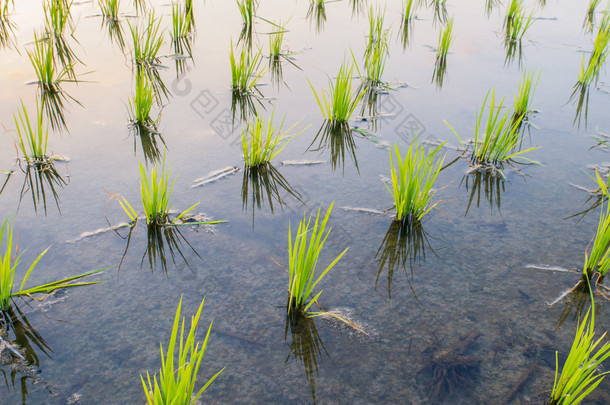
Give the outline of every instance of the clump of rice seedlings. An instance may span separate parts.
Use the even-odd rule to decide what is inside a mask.
[[[141,379],[148,405],[182,404],[186,405],[195,404],[212,382],[217,378],[224,368],[207,381],[199,391],[195,391],[200,367],[206,350],[212,326],[211,322],[203,343],[196,343],[196,333],[203,305],[205,300],[202,301],[196,314],[191,318],[190,329],[185,337],[185,319],[183,318],[180,326],[180,316],[182,301],[181,297],[176,313],[169,344],[165,356],[161,345],[161,355],[162,365],[160,369],[158,379],[155,375],[152,380],[147,371],[146,381],[142,375]]]
[[[129,24],[133,42],[133,61],[139,69],[144,68],[155,68],[159,63],[158,53],[163,43],[163,30],[161,30],[161,18],[156,19],[153,11],[148,16],[147,23],[145,27]]]
[[[353,86],[352,82],[354,66],[343,63],[340,68],[335,80],[329,79],[330,89],[328,93],[328,99],[326,91],[321,91],[319,96],[310,83],[318,104],[326,120],[336,124],[340,124],[347,123],[364,94],[361,88]]]
[[[283,56],[282,51],[283,42],[284,38],[284,34],[287,30],[280,24],[274,27],[273,31],[269,37],[270,59],[274,61],[279,61],[280,57]]]
[[[310,0],[310,3],[306,18],[311,20],[311,24],[315,25],[316,29],[318,33],[322,31],[327,18],[326,13],[326,0]]]
[[[0,311],[7,311],[11,306],[11,299],[17,297],[30,296],[34,294],[48,294],[58,289],[96,284],[101,282],[74,282],[76,281],[104,270],[104,269],[97,270],[61,280],[40,285],[35,287],[25,288],[24,287],[32,272],[47,252],[48,248],[44,251],[34,260],[24,276],[19,289],[15,292],[14,285],[16,272],[21,260],[21,256],[18,246],[13,247],[13,234],[12,227],[7,218],[0,229]]]
[[[75,80],[75,74],[73,68],[78,58],[72,50],[65,36],[69,28],[71,37],[75,27],[71,15],[72,0],[45,0],[43,4],[45,15],[45,27],[46,35],[42,35],[40,39],[44,38],[47,41],[52,42],[55,48],[57,57],[70,76]]]
[[[187,38],[192,32],[193,26],[192,5],[191,3],[191,8],[181,6],[181,3],[172,3],[172,32],[171,37],[174,42],[180,39]]]
[[[388,42],[389,34],[389,30],[384,29],[384,14],[379,11],[375,15],[372,6],[369,13],[369,25],[370,29],[365,52],[365,57],[366,79],[369,84],[375,86],[382,84],[381,77],[384,71],[386,61],[389,56],[389,47]]]
[[[605,210],[602,203],[602,207],[595,237],[593,242],[587,249],[585,257],[585,262],[582,276],[587,278],[587,280],[592,280],[595,274],[599,274],[600,277],[604,277],[610,268],[610,204],[607,204]],[[588,251],[590,246],[590,254]]]
[[[12,46],[16,45],[14,39],[14,34],[16,27],[14,23],[10,18],[10,6],[15,4],[11,0],[0,0],[0,47],[5,47]]]
[[[129,107],[130,119],[133,124],[143,127],[153,128],[158,120],[152,120],[151,115],[152,108],[155,100],[154,91],[153,87],[145,75],[136,75],[135,88],[134,92],[129,102]]]
[[[102,12],[103,17],[108,21],[119,21],[119,10],[120,0],[100,0],[99,4]]]
[[[559,356],[556,352],[556,366],[554,384],[548,401],[548,405],[571,404],[579,404],[601,383],[609,372],[601,372],[602,363],[610,356],[610,342],[603,342],[606,332],[599,339],[595,339],[595,310],[592,296],[591,306],[577,328],[576,334],[571,349],[559,375]]]
[[[319,208],[315,221],[312,226],[312,216],[303,218],[300,222],[293,241],[292,231],[289,225],[289,289],[288,312],[306,313],[312,304],[316,302],[323,291],[319,291],[312,299],[313,292],[316,286],[322,279],[337,263],[350,248],[346,248],[330,265],[317,275],[317,268],[319,256],[331,230],[325,231],[334,204],[332,202],[325,215],[321,220],[321,207]]]
[[[485,114],[486,103],[489,97],[489,90],[486,96],[480,111],[477,114],[475,125],[473,147],[471,154],[471,163],[475,168],[494,169],[500,169],[503,162],[507,162],[519,157],[526,159],[530,162],[535,163],[522,155],[539,147],[532,147],[521,151],[517,147],[520,139],[519,130],[521,123],[520,119],[514,120],[510,119],[511,115],[511,111],[506,111],[503,115],[501,112],[504,102],[503,98],[497,106],[495,99],[495,88],[492,93],[487,122],[483,128],[482,121]],[[467,145],[453,128],[447,123],[446,123],[455,134],[466,151]],[[498,170],[500,175],[503,174]]]
[[[403,160],[397,144],[395,148],[397,166],[394,162],[394,157],[390,148],[391,179],[392,187],[386,185],[395,202],[396,214],[396,220],[406,222],[414,222],[419,221],[432,209],[439,203],[432,204],[431,200],[437,192],[432,188],[440,171],[445,157],[436,158],[442,144],[426,153],[423,145],[419,145],[416,139],[411,144]]]
[[[432,78],[432,81],[436,83],[438,87],[442,87],[442,86],[446,72],[446,60],[449,48],[454,38],[453,31],[453,26],[454,20],[452,19],[448,20],[444,28],[439,33],[439,40],[436,54],[435,67]]]
[[[533,12],[527,17],[523,4],[523,0],[511,0],[511,2],[508,6],[504,21],[505,37],[505,42],[520,42],[532,23]]]
[[[236,59],[232,42],[231,44],[231,52],[230,56],[232,87],[233,90],[241,93],[250,93],[254,88],[260,79],[264,72],[263,70],[257,73],[259,67],[262,59],[262,54],[260,50],[253,57],[247,49],[243,49],[239,54],[239,60]]]
[[[246,127],[242,132],[242,145],[246,167],[252,167],[261,165],[269,162],[282,151],[289,141],[304,131],[305,129],[298,131],[292,135],[289,134],[298,124],[298,122],[286,130],[283,130],[285,117],[277,129],[274,124],[274,111],[268,121],[258,113],[253,119],[249,121]]]
[[[403,18],[401,21],[401,40],[404,50],[410,43],[411,35],[413,27],[413,21],[416,19],[415,12],[418,6],[418,0],[405,0],[403,7],[404,10],[403,14]]]
[[[156,226],[160,226],[179,225],[179,221],[199,204],[199,202],[181,213],[173,220],[170,219],[171,208],[172,204],[170,200],[172,190],[176,181],[177,177],[171,182],[169,167],[166,168],[164,155],[160,164],[156,163],[148,172],[142,163],[140,163],[140,180],[141,200],[146,218],[146,222],[149,227]],[[111,199],[115,197],[123,209],[134,225],[138,219],[138,215],[134,208],[124,197],[116,195],[112,195]],[[191,225],[202,224],[198,222]],[[207,224],[213,222],[204,222]]]
[[[534,72],[524,72],[518,87],[517,91],[514,96],[514,110],[513,119],[514,121],[518,120],[522,122],[525,122],[532,111],[531,105],[534,92],[537,86],[540,75],[540,72],[534,81]]]
[[[588,32],[592,32],[595,24],[595,13],[596,9],[600,3],[602,1],[600,0],[589,0],[589,4],[588,6],[586,15],[583,24],[583,28]]]
[[[56,91],[56,87],[63,82],[70,81],[69,77],[74,64],[73,62],[67,67],[58,68],[52,43],[39,37],[39,35],[35,33],[34,47],[33,51],[27,51],[30,60],[37,76],[39,85],[43,91]]]
[[[240,34],[239,42],[244,41],[247,47],[250,48],[252,45],[252,36],[254,25],[254,20],[256,11],[257,1],[255,0],[236,0],[243,21],[243,25],[242,30]]]
[[[22,101],[22,110],[14,118],[18,136],[17,143],[28,165],[37,165],[48,161],[49,157],[47,156],[48,128],[44,124],[42,108],[37,108],[36,120],[32,126],[27,109]]]

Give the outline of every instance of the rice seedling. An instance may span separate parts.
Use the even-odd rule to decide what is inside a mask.
[[[199,391],[195,391],[200,367],[207,347],[212,325],[209,326],[203,343],[196,343],[196,333],[200,316],[205,299],[201,303],[195,316],[191,316],[190,330],[185,337],[185,319],[183,318],[180,326],[180,315],[182,304],[181,297],[176,313],[166,354],[163,353],[163,347],[161,343],[161,356],[162,364],[157,378],[156,374],[152,379],[147,371],[146,379],[141,375],[141,379],[148,405],[179,404],[189,405],[195,404],[209,386],[220,374],[224,368],[207,381]]]
[[[9,6],[14,6],[13,1],[11,0],[0,0],[0,47],[4,47],[15,46],[16,44],[14,39],[14,35],[16,27],[15,23],[11,20],[10,15],[11,10]]]
[[[306,17],[308,19],[309,19],[312,25],[315,25],[316,31],[319,33],[323,31],[325,22],[327,18],[326,11],[326,0],[310,0],[310,3]]]
[[[0,311],[7,311],[11,306],[11,299],[17,297],[30,296],[36,294],[48,294],[58,289],[97,284],[101,282],[74,282],[85,277],[101,272],[106,269],[96,270],[76,276],[49,283],[42,284],[35,287],[25,288],[25,285],[31,274],[41,260],[49,250],[49,247],[39,255],[33,262],[25,274],[18,290],[14,290],[15,276],[21,260],[21,256],[18,246],[13,247],[13,229],[7,218],[0,229]]]
[[[485,115],[486,104],[489,97],[489,90],[486,96],[480,111],[477,114],[474,133],[473,150],[471,156],[471,162],[474,167],[494,168],[498,169],[503,162],[507,162],[519,157],[535,164],[535,162],[523,156],[525,154],[539,147],[533,147],[523,150],[516,149],[520,138],[518,130],[522,121],[518,119],[515,121],[510,118],[512,112],[508,111],[501,115],[504,102],[503,98],[497,106],[495,99],[495,88],[492,92],[489,110],[488,119],[484,127],[482,127],[482,120]],[[445,122],[458,138],[465,150],[467,149],[467,145],[453,128],[446,122]]]
[[[147,23],[145,27],[129,24],[130,30],[132,37],[134,50],[133,51],[133,60],[138,69],[148,69],[156,67],[159,63],[158,53],[162,45],[164,32],[161,28],[161,18],[157,19],[153,11],[148,16]]]
[[[401,27],[400,36],[402,45],[404,50],[410,44],[411,36],[413,28],[413,23],[416,18],[415,13],[417,9],[418,5],[418,0],[406,0],[403,4],[403,17],[401,21]]]
[[[595,339],[595,311],[593,299],[591,294],[591,306],[577,328],[576,334],[571,348],[560,374],[558,353],[556,351],[556,367],[553,387],[548,401],[548,405],[571,404],[579,404],[601,383],[609,372],[600,372],[601,364],[610,356],[610,342],[603,342],[606,332],[599,339]]]
[[[190,9],[182,6],[181,3],[172,3],[172,32],[171,37],[174,42],[178,40],[183,38],[187,38],[191,33],[193,28],[192,23],[193,19],[192,14],[192,4]]]
[[[253,57],[247,49],[243,49],[239,54],[239,60],[236,60],[232,42],[231,45],[231,52],[230,56],[232,87],[234,91],[242,93],[251,93],[265,71],[262,70],[257,73],[262,59],[262,51],[260,50]]]
[[[511,0],[511,2],[508,6],[504,21],[505,37],[505,42],[520,42],[528,29],[533,23],[532,16],[533,18],[533,12],[527,17],[523,4],[523,0]]]
[[[598,273],[601,277],[605,276],[610,268],[610,204],[606,204],[606,208],[602,203],[599,222],[594,240],[587,248],[585,255],[585,262],[582,276],[587,278],[587,280],[592,280],[594,275]],[[589,253],[589,248],[591,249]]]
[[[68,67],[58,68],[55,58],[55,55],[51,41],[41,39],[38,34],[35,33],[34,47],[33,51],[27,50],[28,56],[33,66],[38,79],[38,83],[43,91],[57,91],[57,86],[63,82],[74,81],[74,79],[70,79],[70,73],[74,65],[73,61]]]
[[[284,149],[288,142],[301,133],[305,131],[306,128],[300,130],[291,135],[289,134],[298,124],[298,122],[284,131],[284,126],[285,116],[277,130],[274,124],[274,111],[267,121],[259,111],[256,115],[247,125],[242,131],[242,145],[246,167],[253,167],[268,163]]]
[[[289,224],[289,246],[288,250],[289,256],[289,289],[288,312],[306,313],[312,304],[316,302],[322,292],[317,293],[312,299],[312,294],[316,286],[322,279],[337,263],[349,249],[348,247],[321,272],[317,275],[317,267],[320,254],[331,229],[325,233],[328,220],[332,211],[333,204],[332,202],[323,218],[320,222],[321,206],[319,209],[314,224],[311,224],[312,216],[303,218],[300,222],[293,241],[292,231]]]
[[[282,55],[282,49],[284,37],[284,33],[286,32],[285,28],[280,24],[274,27],[273,32],[270,34],[269,39],[270,56],[270,60],[278,61]]]
[[[105,20],[110,21],[119,21],[119,10],[120,0],[100,0],[99,5],[103,16]]]
[[[172,204],[170,200],[171,194],[176,181],[177,177],[172,181],[170,179],[170,167],[166,167],[164,154],[160,164],[156,163],[148,172],[142,163],[139,164],[140,170],[140,183],[141,199],[146,220],[147,226],[171,226],[180,225],[183,218],[196,207],[200,204],[195,204],[186,210],[177,215],[175,219],[171,220],[170,216]],[[111,199],[116,198],[121,207],[130,219],[134,225],[138,220],[138,214],[131,204],[122,196],[111,194]],[[189,222],[190,225],[219,223],[223,221],[205,221],[203,222]]]
[[[444,28],[439,33],[439,40],[436,54],[435,67],[432,78],[432,81],[436,83],[437,87],[441,88],[443,84],[446,72],[446,59],[449,48],[454,38],[453,31],[453,25],[454,21],[453,18],[448,20]]]
[[[384,13],[378,10],[376,15],[371,7],[369,14],[369,35],[367,41],[365,53],[365,57],[366,79],[371,85],[378,86],[382,84],[381,77],[385,69],[385,65],[386,61],[389,56],[389,47],[388,42],[389,34],[389,30],[384,29]]]
[[[242,17],[244,28],[248,27],[248,30],[251,30],[254,24],[254,20],[256,11],[257,1],[255,0],[236,0],[238,8]]]
[[[589,3],[586,14],[583,24],[583,28],[588,32],[592,32],[595,24],[595,13],[596,9],[601,2],[601,0],[589,0]]]
[[[534,81],[534,71],[529,72],[523,72],[523,74],[517,90],[514,96],[514,108],[513,121],[525,122],[532,112],[532,107],[531,105],[534,93],[540,77],[540,72],[536,77]]]
[[[395,148],[397,165],[394,164],[394,156],[390,147],[390,162],[392,187],[386,185],[395,202],[396,214],[396,220],[406,222],[418,222],[439,203],[430,204],[432,199],[437,192],[432,189],[443,164],[445,157],[437,158],[437,154],[443,145],[441,145],[426,153],[423,145],[419,145],[416,139],[411,144],[403,160],[397,144]]]
[[[17,143],[28,165],[34,165],[43,163],[48,161],[47,151],[48,133],[48,128],[44,124],[42,109],[37,104],[37,113],[34,127],[30,120],[27,109],[22,101],[21,103],[22,108],[18,116],[14,114],[14,119],[18,136]]]
[[[449,48],[454,38],[453,31],[453,27],[454,19],[452,18],[447,21],[447,23],[442,31],[439,32],[439,37],[437,50],[436,57],[437,60],[441,59],[444,60],[446,59]]]
[[[352,81],[354,65],[349,66],[344,62],[341,66],[334,82],[329,78],[330,89],[328,93],[328,99],[325,91],[321,91],[319,95],[310,83],[313,92],[325,119],[334,123],[347,123],[365,93],[358,87],[353,87]]]
[[[151,117],[151,113],[154,101],[155,101],[154,90],[146,75],[136,75],[135,86],[135,90],[129,102],[129,112],[132,123],[136,125],[150,128],[154,127],[159,118],[154,121]]]
[[[44,0],[43,5],[45,16],[45,35],[41,35],[41,39],[51,42],[55,48],[56,55],[59,60],[70,77],[75,79],[74,66],[79,59],[71,48],[66,37],[68,30],[71,37],[75,28],[71,15],[72,0]]]

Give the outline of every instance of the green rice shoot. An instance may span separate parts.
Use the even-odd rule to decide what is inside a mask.
[[[246,167],[255,167],[269,162],[277,156],[282,151],[289,141],[304,131],[305,128],[290,135],[291,131],[297,126],[299,122],[284,130],[284,126],[285,116],[277,129],[274,123],[274,111],[269,119],[265,119],[259,111],[253,118],[249,120],[247,126],[242,131],[242,146]]]
[[[191,319],[190,328],[185,337],[185,325],[186,321],[183,317],[180,326],[180,315],[182,303],[181,297],[175,316],[170,339],[166,354],[164,354],[163,343],[160,347],[162,365],[159,371],[159,375],[152,378],[147,371],[146,380],[141,375],[141,379],[148,405],[182,404],[186,405],[195,404],[209,386],[220,374],[224,368],[207,381],[199,390],[195,392],[200,367],[207,347],[212,325],[209,326],[203,343],[196,342],[196,334],[202,309],[205,299],[201,303],[197,312]]]
[[[365,58],[366,78],[369,83],[374,86],[382,84],[381,78],[385,68],[386,61],[389,56],[389,47],[388,43],[389,37],[389,31],[384,28],[385,11],[383,14],[379,9],[376,13],[371,5],[369,13],[369,35],[367,41],[365,53]]]
[[[365,93],[361,88],[355,87],[352,83],[354,65],[348,65],[344,62],[341,66],[337,75],[334,81],[329,78],[329,83],[330,89],[328,93],[321,91],[319,95],[310,83],[313,92],[325,119],[334,123],[347,123]]]
[[[454,19],[452,18],[447,21],[444,28],[439,33],[439,37],[436,58],[437,61],[445,61],[448,53],[449,48],[454,39],[453,30]]]
[[[584,317],[579,323],[571,349],[559,375],[559,357],[556,351],[556,366],[554,382],[548,403],[549,405],[570,404],[580,404],[604,379],[608,372],[599,372],[603,362],[610,356],[610,342],[604,342],[606,333],[597,339],[595,337],[595,306],[592,296],[591,306]]]
[[[119,21],[119,12],[120,0],[100,0],[99,4],[102,14],[107,21]]]
[[[164,32],[161,28],[161,18],[156,19],[153,11],[148,16],[147,24],[145,26],[129,24],[133,42],[133,59],[135,64],[140,68],[151,68],[156,66],[159,62],[158,53],[163,43],[163,36]]]
[[[43,91],[53,92],[57,91],[57,87],[61,82],[74,81],[70,76],[74,63],[66,67],[59,67],[56,60],[53,45],[51,41],[42,39],[36,32],[34,35],[33,51],[27,50],[28,56],[34,68],[39,84]]]
[[[45,163],[49,160],[47,153],[47,146],[49,133],[48,128],[45,124],[43,118],[43,110],[37,104],[36,121],[32,124],[27,109],[22,101],[21,103],[22,110],[17,115],[13,115],[18,138],[17,143],[28,165],[33,165]]]
[[[491,100],[488,114],[485,113],[486,106],[490,91],[488,91],[480,111],[477,114],[474,133],[473,149],[471,156],[471,161],[473,165],[493,166],[498,167],[501,163],[510,161],[518,157],[525,159],[532,163],[536,163],[523,155],[538,148],[539,147],[532,147],[521,151],[517,147],[520,140],[519,130],[521,123],[521,119],[514,120],[510,119],[511,115],[511,111],[509,110],[502,114],[504,99],[502,99],[498,105],[495,100],[495,88],[491,93]],[[467,144],[451,126],[445,122],[458,138],[465,150],[467,150]],[[483,127],[483,117],[487,115],[487,121]]]
[[[313,224],[311,215],[308,219],[305,215],[299,224],[293,240],[293,236],[290,224],[288,237],[289,245],[288,249],[289,259],[289,301],[287,309],[289,314],[293,312],[300,313],[306,313],[310,306],[317,301],[323,291],[318,292],[314,297],[313,293],[316,286],[323,278],[337,263],[349,249],[348,247],[326,267],[323,271],[318,274],[317,269],[319,257],[331,230],[326,231],[327,223],[333,207],[332,203],[321,220],[321,207],[319,208]]]
[[[45,250],[34,260],[25,274],[18,290],[14,289],[15,278],[21,259],[18,246],[14,246],[13,242],[13,229],[7,218],[0,229],[0,311],[6,311],[11,307],[11,298],[29,296],[36,294],[48,294],[58,289],[97,284],[101,282],[75,282],[75,281],[102,271],[106,269],[101,269],[53,282],[42,284],[35,287],[25,288],[25,284],[41,259],[45,256],[49,248]]]
[[[525,121],[532,111],[532,99],[540,77],[540,73],[535,77],[533,71],[528,72],[524,71],[520,82],[517,91],[514,96],[514,120],[518,120]]]
[[[585,262],[583,271],[583,275],[592,280],[594,274],[598,272],[601,277],[605,276],[610,268],[610,203],[604,208],[602,203],[602,207],[595,237],[592,243],[587,248],[585,255]]]
[[[394,200],[397,220],[412,223],[419,221],[431,210],[437,206],[438,202],[434,203],[431,202],[436,192],[433,188],[446,156],[436,158],[442,146],[442,144],[426,153],[423,145],[419,145],[416,139],[411,144],[403,160],[397,144],[395,147],[396,165],[394,161],[394,156],[390,147],[391,188],[389,184],[385,184]]]
[[[153,120],[151,117],[151,113],[155,98],[154,88],[148,79],[146,75],[136,75],[135,87],[134,93],[129,101],[129,112],[131,121],[136,124],[147,127],[153,126],[158,120]]]
[[[185,6],[184,8],[181,3],[172,3],[172,32],[171,36],[173,41],[186,38],[192,33],[193,28],[192,23],[194,20],[192,14],[192,4],[190,9]]]
[[[243,93],[250,93],[254,88],[264,73],[264,70],[256,71],[259,69],[262,58],[262,54],[260,50],[253,56],[251,54],[245,47],[238,55],[239,59],[236,59],[232,42],[231,44],[230,64],[231,66],[231,85],[233,90]]]

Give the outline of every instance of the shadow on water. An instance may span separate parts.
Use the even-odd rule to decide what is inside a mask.
[[[394,220],[389,227],[383,240],[376,253],[375,258],[378,268],[375,284],[375,289],[383,272],[387,266],[388,297],[391,299],[391,287],[395,272],[400,269],[404,270],[411,290],[417,299],[417,296],[412,286],[411,282],[414,276],[413,269],[414,264],[425,260],[426,254],[426,250],[430,250],[432,253],[436,254],[431,246],[429,234],[424,229],[420,221],[402,221]],[[409,272],[407,272],[407,263],[409,266]]]
[[[331,155],[331,166],[333,171],[341,166],[343,174],[345,170],[345,165],[346,155],[351,158],[359,174],[359,168],[356,153],[356,146],[354,137],[351,129],[347,123],[338,123],[326,120],[323,124],[312,142],[308,148],[309,151],[318,152],[322,153],[328,149]],[[317,147],[312,148],[317,142]]]
[[[38,375],[40,364],[39,354],[43,354],[50,358],[53,351],[41,335],[32,326],[23,312],[15,305],[11,305],[8,310],[4,311],[0,314],[0,343],[3,347],[0,351],[0,367],[7,389],[14,388],[18,379],[21,392],[22,404],[26,404],[26,400],[29,395],[27,382],[38,383],[43,382]],[[53,390],[47,385],[50,394],[54,394]]]
[[[133,136],[134,144],[134,155],[137,155],[138,144],[137,139],[139,139],[144,160],[147,165],[159,162],[162,156],[162,150],[166,150],[166,145],[161,133],[157,131],[157,127],[156,124],[150,124],[146,125],[136,122],[130,122],[129,127],[130,132]]]
[[[203,259],[189,242],[178,226],[170,226],[146,225],[147,238],[146,241],[146,247],[140,262],[140,268],[144,268],[144,263],[147,262],[152,273],[159,268],[168,276],[169,259],[174,266],[178,265],[176,259],[179,258],[184,262],[189,269],[193,270],[183,252],[184,247],[188,247],[199,259]],[[120,270],[127,255],[130,246],[134,231],[138,229],[138,223],[134,223],[129,229],[128,235],[123,238],[117,230],[115,231],[121,238],[126,239],[126,246],[119,265]]]
[[[292,358],[298,363],[302,364],[305,370],[306,377],[310,385],[312,395],[313,403],[316,404],[315,380],[316,375],[319,376],[318,364],[322,357],[323,352],[330,360],[330,356],[325,347],[317,330],[314,319],[306,316],[295,311],[291,311],[286,319],[285,334],[285,339],[288,343],[289,332],[290,332],[289,353],[285,360],[285,364]]]
[[[29,194],[32,200],[35,212],[38,213],[38,208],[41,204],[47,216],[47,201],[49,196],[53,199],[58,210],[61,214],[60,202],[58,190],[69,184],[61,175],[55,167],[54,162],[49,162],[32,165],[28,165],[25,170],[22,169],[25,175],[23,185],[20,192],[19,207],[25,196]]]
[[[9,181],[13,173],[15,172],[11,171],[2,171],[0,172],[5,173],[6,176],[5,179],[0,188],[0,195],[1,195]]]
[[[255,209],[261,210],[268,205],[272,214],[278,204],[281,209],[288,204],[287,199],[293,198],[302,203],[302,197],[300,193],[291,187],[291,186],[281,173],[270,163],[266,163],[255,167],[245,167],[241,190],[242,206],[242,211],[252,210],[252,226],[254,226]]]
[[[506,180],[500,176],[491,173],[478,171],[475,171],[461,178],[460,187],[463,183],[467,191],[470,191],[468,203],[465,216],[467,216],[474,201],[478,209],[482,203],[482,197],[489,205],[490,211],[493,216],[494,208],[496,208],[501,217],[501,195],[505,190],[505,184]]]

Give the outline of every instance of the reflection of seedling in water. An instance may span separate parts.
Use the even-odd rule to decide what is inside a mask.
[[[324,313],[309,313],[308,310],[312,304],[316,303],[322,291],[313,297],[313,292],[316,286],[328,272],[339,261],[349,248],[347,248],[328,266],[321,273],[317,274],[318,259],[331,230],[326,231],[326,226],[332,210],[332,202],[324,217],[320,219],[321,207],[318,211],[314,224],[311,223],[312,217],[305,217],[301,220],[293,240],[292,230],[289,225],[288,251],[289,255],[289,295],[287,309],[289,315],[293,312],[299,314],[321,315]]]
[[[36,214],[38,211],[38,206],[42,204],[45,215],[47,215],[47,198],[49,194],[53,199],[59,212],[61,213],[59,202],[58,188],[62,188],[68,184],[55,167],[53,159],[49,161],[34,166],[28,165],[25,170],[24,183],[20,192],[19,205],[21,205],[22,200],[29,191]]]
[[[166,145],[161,133],[157,131],[156,125],[155,127],[143,126],[135,123],[130,126],[130,129],[134,136],[134,156],[137,152],[137,140],[138,138],[141,147],[145,162],[147,164],[155,163],[161,160],[162,156],[162,150],[164,150]]]
[[[537,163],[522,155],[539,147],[533,147],[523,150],[519,149],[520,136],[519,131],[521,119],[513,120],[510,110],[501,115],[504,99],[497,106],[495,100],[495,90],[493,90],[490,104],[488,118],[484,128],[482,125],[482,120],[484,115],[489,92],[487,93],[480,111],[477,114],[475,125],[473,147],[472,151],[468,151],[468,146],[454,129],[445,121],[445,122],[458,138],[466,153],[470,154],[470,162],[473,169],[486,171],[503,176],[503,163],[511,164],[515,158],[521,158],[533,163]]]
[[[446,6],[446,0],[429,0],[428,6],[432,6],[434,13],[434,22],[438,21],[439,23],[444,24],[448,18],[448,14]]]
[[[134,6],[136,8],[136,12],[139,14],[143,14],[146,10],[146,4],[147,0],[133,0]]]
[[[24,288],[27,281],[31,274],[48,250],[43,251],[34,261],[25,274],[18,291],[14,291],[14,285],[16,272],[21,260],[21,256],[18,245],[13,247],[13,238],[12,227],[7,218],[4,222],[0,230],[0,311],[5,311],[10,308],[12,299],[18,297],[30,296],[38,294],[49,294],[58,289],[96,284],[101,282],[76,282],[76,281],[88,276],[102,271],[106,269],[97,270],[61,280],[44,284],[34,287],[28,288]]]
[[[257,0],[236,0],[243,21],[243,25],[238,42],[244,42],[246,48],[250,49],[252,46],[252,37],[254,25],[254,20],[256,12]]]
[[[119,17],[119,10],[120,0],[100,0],[99,4],[104,18],[109,21],[118,21]]]
[[[100,0],[100,7],[103,15],[102,26],[106,26],[111,41],[116,43],[122,51],[125,46],[123,35],[123,29],[119,17],[119,0]]]
[[[319,375],[318,364],[322,357],[323,351],[329,359],[330,356],[325,347],[317,330],[314,319],[309,317],[301,316],[293,312],[286,318],[285,335],[285,340],[287,340],[289,330],[291,339],[290,344],[290,352],[286,358],[285,363],[287,363],[292,356],[296,362],[302,363],[312,392],[313,403],[316,404],[315,385],[315,375]]]
[[[195,316],[191,317],[190,329],[187,336],[184,335],[186,322],[184,317],[180,328],[180,314],[182,303],[182,297],[176,312],[169,344],[166,355],[163,354],[163,345],[161,344],[161,355],[162,365],[160,369],[158,378],[154,376],[152,382],[148,371],[145,379],[141,375],[141,379],[147,400],[147,405],[162,405],[167,403],[180,404],[193,404],[204,392],[213,381],[217,378],[224,368],[207,381],[199,391],[195,391],[195,386],[197,382],[199,369],[206,350],[212,326],[211,322],[203,343],[195,343],[198,324],[204,302],[203,299]],[[177,351],[178,356],[174,357]]]
[[[353,72],[354,66],[343,63],[334,82],[329,78],[330,89],[328,93],[328,99],[326,91],[321,91],[321,98],[310,83],[310,85],[325,119],[330,122],[339,124],[343,123],[347,123],[364,94],[362,90],[358,87],[354,87],[352,83]]]
[[[432,250],[428,235],[423,228],[422,223],[418,221],[414,222],[392,221],[380,246],[377,251],[375,256],[378,266],[377,276],[375,282],[375,288],[376,288],[383,270],[387,267],[387,271],[388,297],[391,298],[391,287],[395,271],[402,268],[404,270],[410,285],[412,292],[416,294],[411,285],[411,280],[413,277],[413,263],[420,261],[425,260],[426,254],[426,250]],[[410,274],[407,273],[406,264],[409,263]]]
[[[272,159],[280,153],[291,139],[305,131],[308,128],[304,128],[290,135],[290,132],[298,125],[300,121],[296,123],[287,129],[283,130],[285,117],[277,129],[274,122],[274,112],[267,121],[259,112],[255,117],[249,121],[247,125],[242,132],[242,146],[246,167],[252,167],[271,162]]]
[[[375,13],[372,6],[369,12],[369,34],[367,40],[364,58],[365,59],[366,79],[369,84],[373,86],[379,86],[383,84],[381,78],[385,68],[386,61],[389,56],[389,47],[388,43],[389,37],[389,29],[384,29],[385,10],[383,13],[379,10]]]
[[[436,158],[442,144],[426,153],[423,146],[415,140],[411,144],[403,160],[397,144],[395,148],[397,165],[395,167],[394,158],[390,147],[391,185],[385,184],[394,200],[396,212],[396,220],[409,223],[417,223],[431,210],[437,206],[438,202],[431,204],[432,199],[437,191],[433,187],[437,177],[441,170],[445,157]]]
[[[326,21],[326,0],[310,0],[310,3],[306,18],[310,20],[312,24],[316,26],[316,30],[319,34],[324,29],[324,25]]]
[[[506,51],[506,57],[505,61],[507,64],[513,61],[517,55],[520,65],[522,58],[522,39],[526,32],[533,23],[533,12],[527,17],[522,0],[511,0],[506,13],[503,26],[505,33],[504,43]]]
[[[356,153],[357,149],[352,131],[347,123],[334,123],[331,121],[325,121],[307,150],[322,152],[328,149],[330,150],[332,170],[336,170],[339,165],[344,173],[345,167],[346,155],[350,157],[359,173],[359,168]],[[317,142],[317,147],[312,148]]]
[[[71,30],[70,35],[73,39],[74,24],[71,15],[72,0],[44,0],[43,5],[45,16],[45,34],[39,38],[50,42],[54,45],[57,57],[70,77],[76,79],[73,68],[78,59],[73,51],[72,51],[66,38],[66,32],[68,28]]]
[[[275,208],[274,201],[282,208],[287,204],[286,198],[293,197],[296,201],[301,201],[302,196],[297,190],[293,189],[289,183],[279,171],[269,163],[265,163],[254,167],[245,167],[241,191],[242,201],[242,210],[247,211],[249,203],[252,210],[252,219],[254,224],[255,209],[261,210],[266,201],[272,214]]]
[[[603,380],[608,372],[600,372],[601,365],[610,355],[610,343],[606,342],[601,345],[605,337],[605,333],[596,341],[595,336],[595,309],[592,294],[591,297],[591,307],[578,326],[572,347],[559,375],[559,358],[556,352],[556,364],[554,384],[548,401],[548,405],[569,404],[577,404],[584,400]]]
[[[436,54],[435,67],[432,78],[432,82],[436,83],[437,87],[441,88],[443,84],[446,72],[446,61],[448,50],[454,38],[453,31],[453,18],[450,18],[444,28],[439,33],[439,37],[438,46]]]
[[[465,216],[467,216],[474,200],[476,200],[476,207],[479,208],[482,196],[488,203],[492,214],[495,207],[501,215],[501,195],[505,190],[505,179],[499,176],[495,176],[487,172],[475,171],[463,177],[462,181],[465,185],[467,192],[470,188],[470,194]]]

